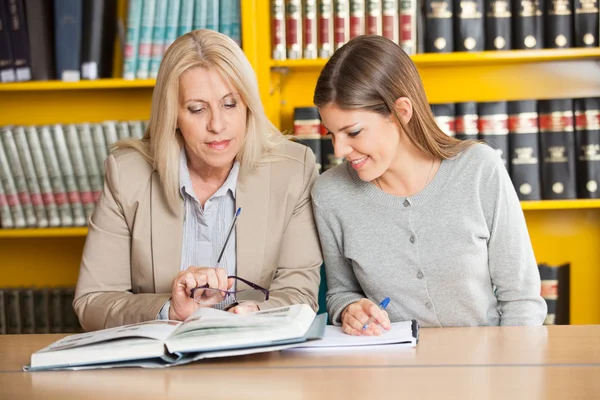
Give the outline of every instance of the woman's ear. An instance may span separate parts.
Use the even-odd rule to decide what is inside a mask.
[[[395,110],[397,114],[401,120],[404,125],[408,124],[408,123],[412,117],[413,110],[412,103],[407,97],[399,97],[394,103]]]

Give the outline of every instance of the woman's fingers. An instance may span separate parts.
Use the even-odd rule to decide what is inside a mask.
[[[373,303],[365,305],[365,311],[371,316],[375,318],[374,324],[376,323],[382,326],[384,329],[389,330],[391,327],[388,315],[385,311],[381,309]]]

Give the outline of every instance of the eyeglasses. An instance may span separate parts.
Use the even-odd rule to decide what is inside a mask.
[[[239,300],[238,295],[257,301],[265,301],[269,299],[269,290],[237,276],[228,276],[228,279],[233,279],[244,283],[252,289],[247,289],[231,291],[209,288],[208,285],[199,286],[191,290],[190,296],[194,301],[202,306],[207,307],[216,305],[225,301],[229,301],[233,296],[233,301],[236,302]],[[238,287],[236,283],[235,287]]]

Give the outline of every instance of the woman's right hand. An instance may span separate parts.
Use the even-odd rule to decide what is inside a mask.
[[[342,330],[347,334],[357,336],[363,335],[367,336],[380,335],[382,332],[380,326],[387,330],[391,329],[390,321],[387,312],[379,308],[376,304],[365,298],[348,305],[341,314]],[[364,325],[372,315],[375,319],[364,331],[363,328]]]
[[[231,286],[233,282],[228,281],[226,268],[198,267],[191,266],[177,275],[173,281],[172,286],[172,294],[169,312],[169,320],[175,320],[182,321],[188,318],[194,311],[204,306],[197,303],[190,296],[192,289],[208,284],[209,288],[224,290],[228,290]]]

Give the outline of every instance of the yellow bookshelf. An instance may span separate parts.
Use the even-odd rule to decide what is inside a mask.
[[[435,103],[449,102],[565,98],[600,96],[600,49],[578,49],[436,54],[420,54],[412,57],[419,70],[430,102]],[[93,81],[69,82],[52,81],[0,84],[0,125],[18,124],[31,125],[67,122],[97,122],[105,120],[135,120],[149,117],[154,80],[126,80],[116,78]],[[600,324],[600,200],[521,202],[538,262],[557,264],[571,262],[571,322],[575,324]],[[293,107],[312,105],[312,96],[318,75],[327,60],[297,60],[275,61],[270,58],[270,40],[269,1],[241,0],[243,48],[259,80],[259,90],[267,113],[272,122],[282,130],[292,130]],[[75,285],[87,228],[46,229],[0,230],[0,286],[55,285]],[[115,77],[120,76],[121,59],[115,59]],[[123,0],[119,0],[121,13],[125,8]]]

